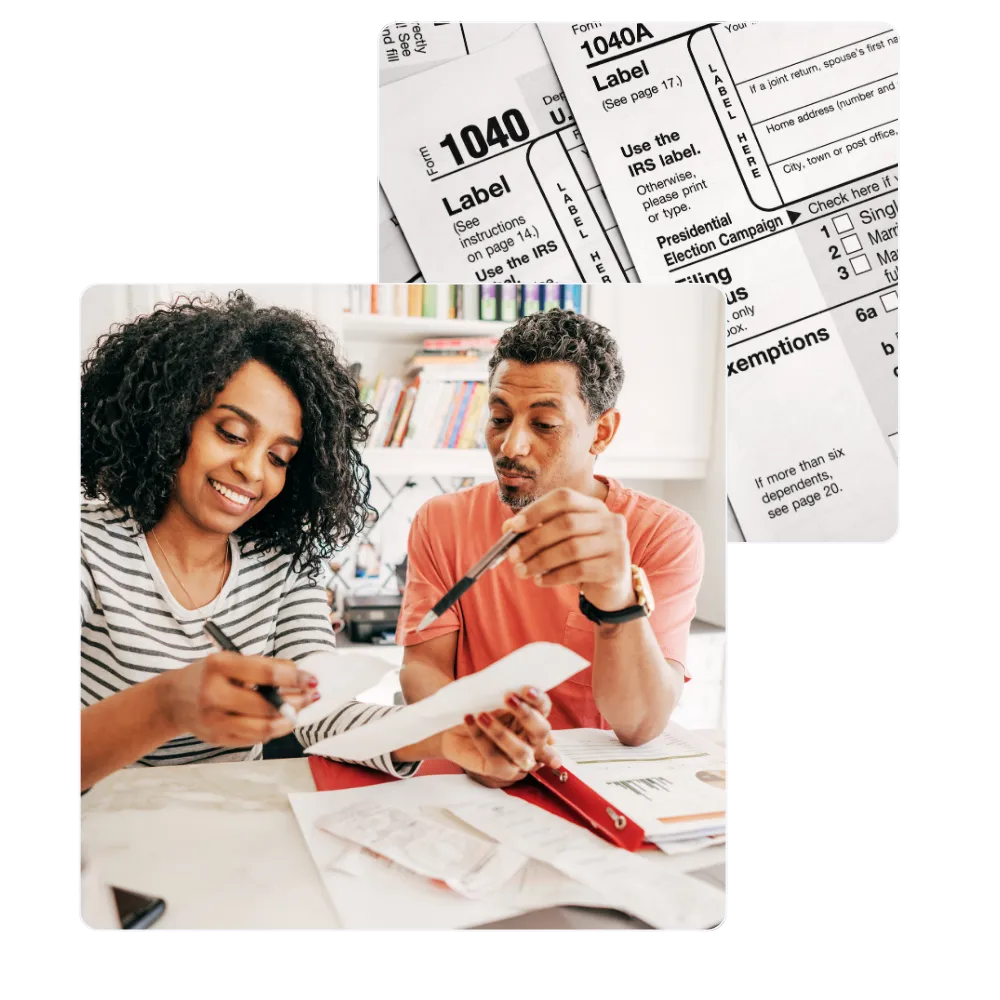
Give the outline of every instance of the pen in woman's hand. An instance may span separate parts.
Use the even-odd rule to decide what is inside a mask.
[[[273,685],[256,685],[254,689],[266,699],[281,715],[294,724],[297,720],[297,714],[294,708],[282,700],[277,687]],[[204,623],[204,631],[224,650],[238,653],[242,652],[215,623],[209,620]]]

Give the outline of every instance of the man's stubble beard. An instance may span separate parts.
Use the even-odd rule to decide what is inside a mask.
[[[514,510],[522,509],[530,505],[536,498],[534,495],[517,493],[513,494],[508,494],[501,485],[498,484],[498,494],[502,503]]]

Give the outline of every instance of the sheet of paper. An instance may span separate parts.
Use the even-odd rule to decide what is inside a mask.
[[[379,41],[379,85],[383,86],[477,51],[504,39],[522,26],[517,23],[402,23],[387,24],[381,31]],[[423,280],[401,227],[380,185],[379,192],[379,277],[381,282],[410,282]]]
[[[317,824],[320,828],[392,861],[424,877],[442,881],[455,891],[472,898],[488,895],[498,890],[526,864],[527,858],[519,853],[494,842],[461,831],[423,815],[417,810],[407,810],[383,803],[368,801],[349,805],[321,817]]]
[[[641,280],[717,284],[727,299],[727,487],[733,509],[746,540],[884,540],[895,531],[897,500],[898,250],[898,36],[887,24],[749,22],[707,25],[632,22],[539,25],[543,38]]]
[[[377,685],[384,676],[395,668],[385,660],[368,654],[351,652],[314,653],[302,661],[302,668],[317,677],[320,699],[298,713],[297,725],[308,725],[323,718],[351,699]]]
[[[660,840],[654,841],[655,846],[669,856],[687,855],[704,850],[711,847],[724,845],[726,841],[725,833],[716,835],[679,841],[666,841]]]
[[[721,749],[672,723],[665,733],[641,747],[623,746],[610,731],[592,729],[556,731],[555,740],[565,767],[573,772],[640,825],[650,840],[683,840],[701,833],[702,846],[708,846],[704,836],[725,831],[725,763]]]
[[[530,685],[546,691],[586,668],[587,661],[564,647],[551,643],[532,643],[517,650],[488,667],[445,686],[429,697],[372,723],[331,737],[306,748],[306,753],[351,760],[366,760],[427,738],[461,723],[465,715],[502,708],[504,693]]]
[[[529,25],[479,51],[380,88],[380,183],[425,280],[457,282],[604,282],[628,280],[632,265],[536,27]]]
[[[610,902],[594,889],[575,881],[543,863],[532,859],[499,891],[488,898],[470,899],[360,848],[344,863],[343,840],[317,826],[323,816],[354,804],[369,803],[391,805],[408,811],[419,810],[434,820],[454,823],[456,829],[469,830],[446,811],[451,806],[488,802],[506,793],[484,787],[464,776],[437,776],[340,791],[289,794],[290,803],[320,876],[343,926],[353,928],[449,928],[470,927],[546,907],[562,905],[611,906]]]
[[[545,862],[571,878],[594,888],[619,908],[658,928],[701,928],[714,926],[723,919],[724,894],[706,883],[666,869],[648,858],[617,848],[581,827],[511,796],[504,796],[493,801],[449,806],[450,812],[502,843],[540,861]]]

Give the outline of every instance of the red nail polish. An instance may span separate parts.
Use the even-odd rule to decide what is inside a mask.
[[[468,725],[473,725],[475,721],[474,717],[470,714],[464,715],[464,722]]]
[[[312,703],[320,699],[321,695],[318,691],[312,693],[310,700]]]
[[[309,679],[307,683],[309,688],[314,688],[318,687],[318,679],[314,676]]]
[[[540,693],[538,689],[534,687],[530,687],[527,689],[529,695],[534,699],[540,698]]]
[[[506,702],[510,707],[515,709],[519,708],[521,704],[520,700],[514,694],[510,694],[505,698]]]
[[[479,713],[478,721],[481,725],[485,726],[489,726],[492,721],[491,716],[487,713]]]

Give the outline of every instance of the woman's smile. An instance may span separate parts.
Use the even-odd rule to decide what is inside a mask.
[[[224,509],[241,514],[247,512],[251,504],[257,499],[256,495],[244,488],[229,485],[208,476],[208,482],[219,497]]]

